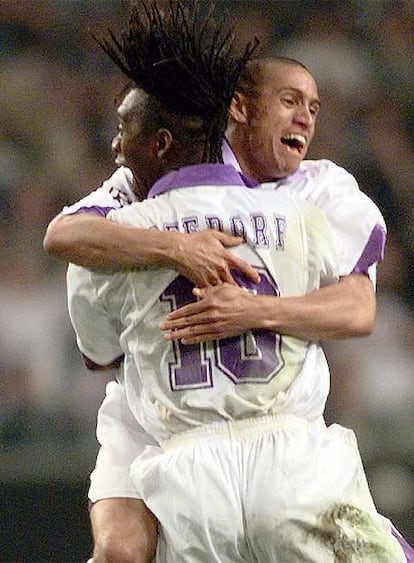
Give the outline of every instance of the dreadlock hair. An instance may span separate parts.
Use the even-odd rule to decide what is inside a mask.
[[[159,7],[156,0],[134,0],[130,8],[128,24],[118,35],[108,29],[109,36],[101,40],[95,38],[103,49],[130,80],[164,107],[166,111],[162,112],[169,122],[180,121],[180,130],[195,131],[204,137],[202,162],[221,162],[221,144],[227,123],[228,111],[239,76],[258,45],[257,38],[248,43],[240,53],[236,51],[233,31],[224,31],[224,18],[220,15],[220,25],[213,18],[213,3],[204,13],[200,0],[168,0],[165,11]]]

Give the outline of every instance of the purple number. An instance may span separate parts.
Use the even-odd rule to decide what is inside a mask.
[[[169,363],[170,384],[172,390],[179,390],[208,387],[212,387],[212,371],[211,360],[207,358],[206,351],[207,347],[205,343],[183,346],[177,341],[173,341],[173,347],[174,361]],[[183,277],[179,276],[170,284],[161,297],[161,301],[165,301],[170,303],[171,310],[174,310],[194,301],[192,290],[194,286],[190,281]]]
[[[236,384],[249,383],[268,383],[282,369],[284,362],[281,351],[282,337],[274,332],[266,330],[253,330],[245,333],[238,337],[229,338],[215,341],[214,346],[214,365],[218,369]],[[173,344],[174,360],[169,363],[170,384],[172,390],[196,389],[213,386],[212,369],[212,361],[207,354],[207,343],[183,346],[176,340]],[[175,279],[161,296],[161,300],[169,303],[171,311],[194,301],[191,291],[193,286],[189,281],[180,276]],[[252,284],[236,272],[232,272],[233,276],[239,283],[255,293],[278,296],[279,292],[276,284],[265,269],[259,271],[261,278],[259,284]]]
[[[236,384],[245,383],[268,383],[282,368],[284,364],[281,352],[282,336],[268,330],[251,330],[241,335],[241,336],[215,341],[215,360],[216,366]],[[259,269],[260,277],[259,285],[248,282],[237,272],[232,272],[233,276],[239,284],[258,294],[272,295],[279,296],[278,287],[265,269]]]

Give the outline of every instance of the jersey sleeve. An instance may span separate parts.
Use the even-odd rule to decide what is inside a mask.
[[[130,476],[130,465],[139,454],[149,445],[157,445],[154,439],[142,428],[133,415],[128,404],[124,386],[116,382],[111,382],[107,385],[105,398],[98,411],[97,424],[97,438],[100,445],[95,467],[90,478],[89,499],[93,502],[106,498],[120,497],[140,498]]]
[[[113,173],[111,177],[107,180],[98,188],[77,202],[69,206],[64,207],[61,213],[67,215],[82,213],[91,213],[105,217],[111,210],[122,208],[137,200],[132,190],[133,179],[131,171],[125,167],[121,167]]]
[[[333,229],[333,234],[338,251],[341,277],[353,273],[368,273],[375,285],[375,265],[383,259],[386,236],[386,226],[381,212],[372,200],[360,190],[354,177],[342,168],[329,161],[320,161],[319,173],[315,183],[315,188],[308,200],[322,209],[326,215]]]
[[[82,354],[97,366],[109,366],[124,355],[119,340],[119,332],[117,322],[102,306],[97,306],[100,299],[92,274],[88,269],[70,264],[67,271],[67,290],[69,314],[76,336],[78,347]]]

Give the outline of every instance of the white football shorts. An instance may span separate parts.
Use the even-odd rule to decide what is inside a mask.
[[[130,476],[130,465],[137,456],[149,444],[156,444],[155,440],[150,437],[138,424],[129,407],[123,386],[117,382],[113,381],[107,384],[105,397],[98,411],[97,424],[97,437],[100,447],[95,467],[90,477],[90,485],[88,496],[91,502],[95,502],[101,499],[117,497],[140,498]]]
[[[212,424],[173,437],[162,448],[150,446],[132,463],[131,474],[139,495],[161,522],[158,563],[243,563],[255,561],[262,563],[405,563],[405,556],[397,540],[392,536],[390,522],[377,513],[366,480],[354,433],[338,424],[327,427],[322,420],[312,423],[290,415],[280,415],[227,423]]]

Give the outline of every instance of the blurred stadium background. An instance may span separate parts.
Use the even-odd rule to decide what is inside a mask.
[[[81,364],[67,316],[64,283],[65,265],[44,255],[41,242],[48,222],[63,207],[99,185],[115,169],[109,146],[115,131],[114,100],[123,80],[91,38],[89,31],[100,32],[117,25],[129,5],[123,0],[0,0],[0,400],[1,562],[85,562],[91,547],[86,496],[89,475],[97,449],[94,434],[96,409],[104,393],[105,378],[88,375]],[[412,543],[414,539],[414,164],[413,152],[414,130],[414,2],[410,0],[218,0],[218,7],[230,9],[241,41],[256,33],[262,42],[262,54],[287,54],[304,62],[317,77],[322,103],[321,117],[310,157],[331,159],[355,174],[363,190],[379,204],[390,230],[385,260],[378,271],[378,325],[372,337],[326,345],[332,368],[332,392],[327,411],[327,418],[355,428],[376,503],[381,511],[390,517]]]

